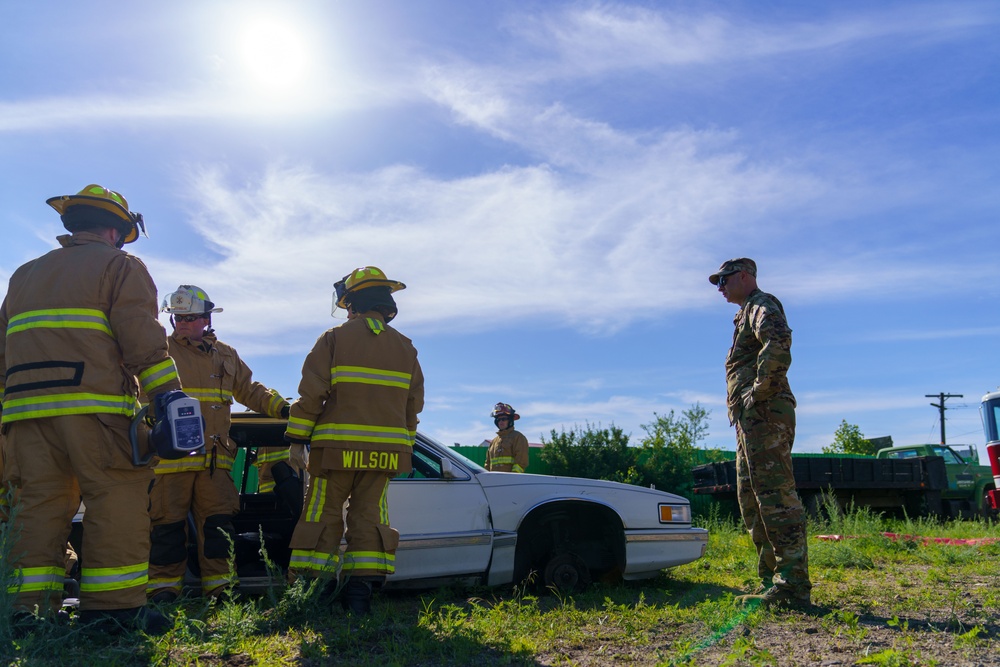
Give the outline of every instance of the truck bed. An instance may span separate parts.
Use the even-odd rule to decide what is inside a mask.
[[[912,515],[941,513],[941,491],[947,488],[948,482],[944,461],[938,456],[903,459],[878,459],[867,457],[837,457],[793,455],[792,460],[796,487],[806,506],[815,512],[819,501],[819,494],[826,492],[844,506],[852,502],[856,505],[883,509],[904,508]],[[693,470],[694,483],[693,492],[697,494],[708,494],[718,499],[736,500],[736,461],[726,461],[697,466]]]

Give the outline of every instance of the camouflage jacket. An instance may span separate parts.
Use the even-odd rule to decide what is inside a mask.
[[[787,378],[787,372],[791,364],[791,330],[788,326],[783,308],[779,299],[756,288],[748,297],[734,319],[734,334],[733,343],[726,360],[728,417],[734,423],[742,409],[773,398],[783,398],[795,403]]]

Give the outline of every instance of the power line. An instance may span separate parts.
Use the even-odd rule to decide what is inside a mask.
[[[961,398],[965,395],[947,394],[941,392],[936,395],[925,395],[925,397],[936,398],[940,399],[940,403],[930,403],[930,405],[939,409],[940,417],[940,431],[941,437],[940,444],[945,445],[946,443],[945,426],[945,409],[946,411],[945,402],[947,398]]]

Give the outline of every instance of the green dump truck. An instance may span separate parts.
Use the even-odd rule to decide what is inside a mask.
[[[969,518],[977,515],[993,517],[996,513],[989,501],[989,494],[996,487],[990,468],[964,459],[946,445],[921,444],[880,449],[875,457],[863,456],[813,454],[793,454],[792,461],[797,490],[808,510],[815,513],[821,509],[825,496],[835,501],[843,508],[852,504],[871,508],[877,511],[904,511],[910,516],[938,516],[948,518]],[[735,460],[701,465],[693,468],[694,494],[707,494],[725,506],[736,507],[736,471]]]

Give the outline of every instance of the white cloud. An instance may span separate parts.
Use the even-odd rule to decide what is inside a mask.
[[[670,9],[638,7],[607,3],[537,15],[519,14],[508,21],[509,29],[541,52],[553,53],[553,62],[548,70],[534,66],[529,74],[536,80],[549,76],[589,76],[619,69],[647,69],[698,64],[744,64],[747,60],[778,55],[800,55],[892,37],[896,48],[904,46],[903,38],[914,40],[945,39],[965,29],[995,25],[999,21],[996,12],[987,4],[942,5],[908,3],[896,9],[876,9],[860,14],[842,13],[808,21],[775,21],[765,11],[747,15],[707,11],[692,13]],[[850,58],[851,48],[841,52]]]

